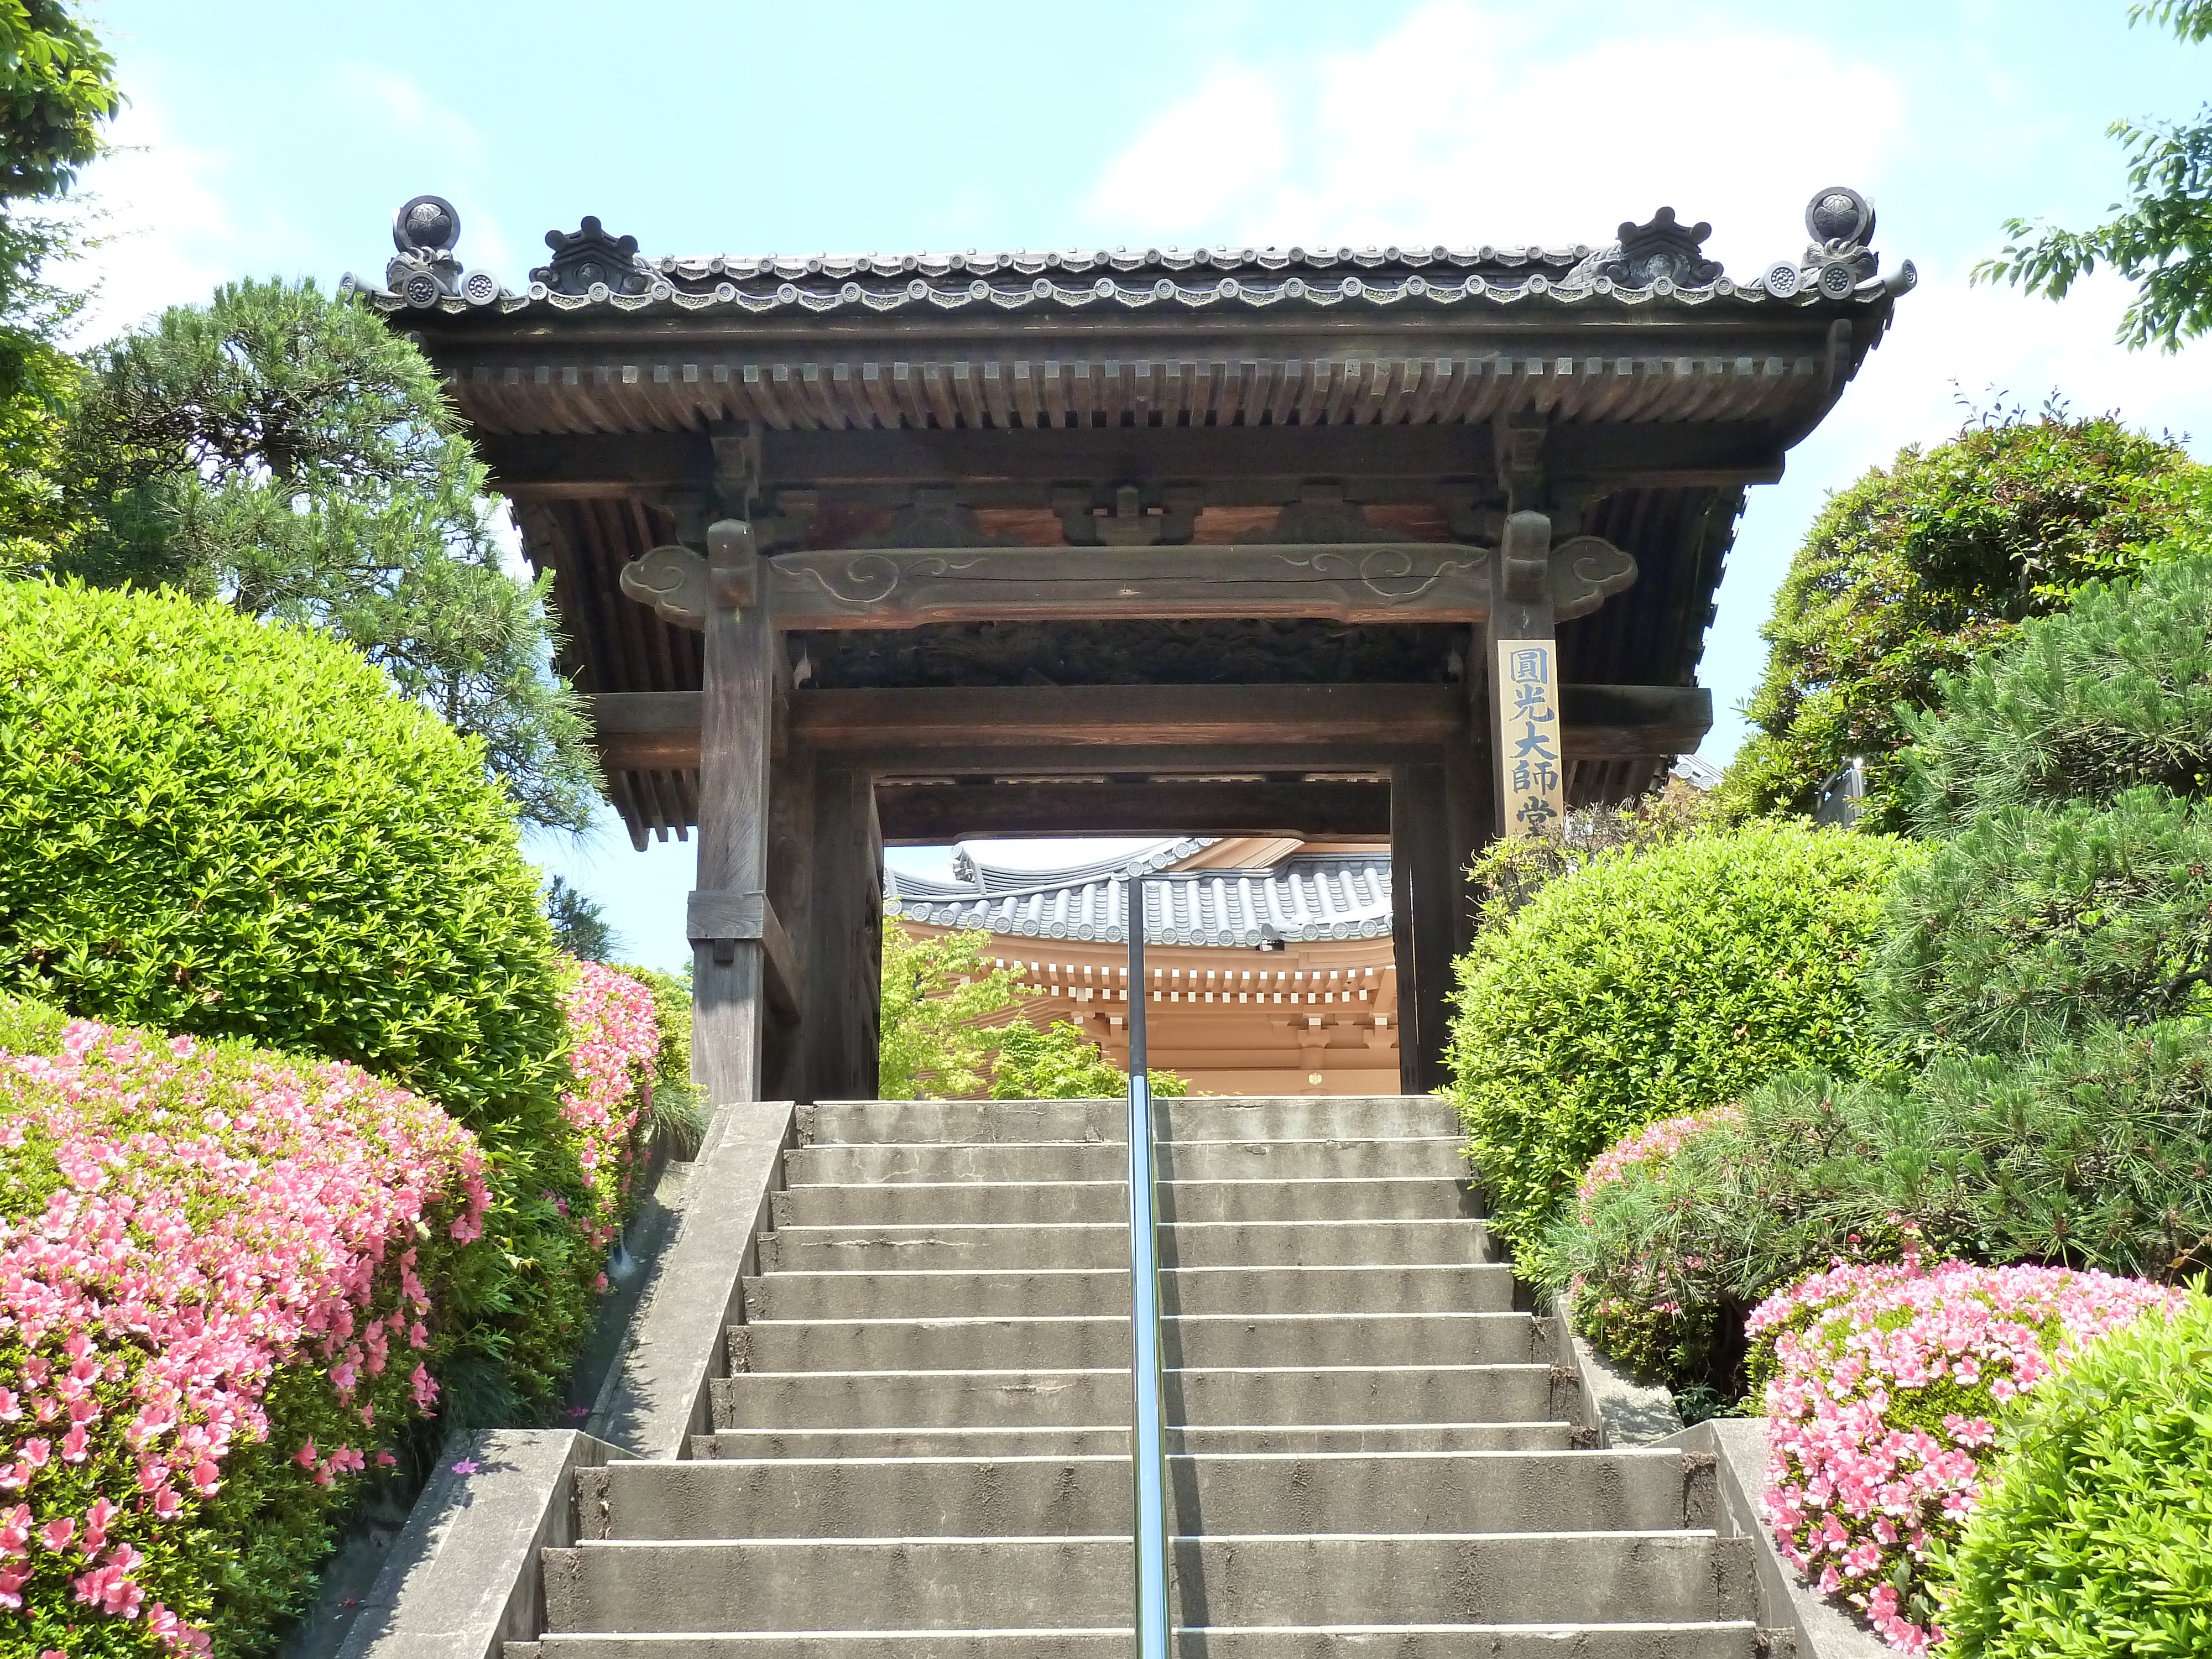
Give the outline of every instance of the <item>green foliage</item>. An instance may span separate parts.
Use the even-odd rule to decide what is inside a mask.
[[[1771,1074],[1811,1065],[1852,1076],[1882,1069],[1889,1057],[1873,1040],[1856,984],[1862,958],[1877,938],[1885,890],[1908,849],[1887,838],[1765,823],[1630,854],[1611,854],[1547,886],[1501,931],[1482,935],[1462,962],[1450,1051],[1452,1089],[1492,1205],[1492,1224],[1518,1249],[1534,1243],[1590,1158],[1624,1133],[1652,1121],[1733,1100]]]
[[[65,1012],[41,1000],[0,993],[0,1052],[21,1054],[52,1054],[59,1053],[61,1036],[69,1018]]]
[[[2006,650],[1941,681],[1942,708],[1911,718],[1905,796],[1916,828],[1929,836],[1953,833],[1978,813],[2009,805],[2080,799],[2102,803],[2136,786],[2151,783],[2185,797],[2212,793],[2212,538],[2198,532],[2178,539],[2172,556],[2131,580],[2095,584],[2081,592],[2069,612],[2026,624]]]
[[[1646,849],[1685,839],[1713,823],[1717,802],[1712,794],[1671,776],[1658,788],[1622,806],[1576,809],[1551,833],[1498,838],[1476,853],[1468,867],[1468,880],[1476,891],[1480,924],[1486,930],[1504,927],[1516,912],[1547,884],[1609,852]]]
[[[2176,1285],[2212,1266],[2212,1022],[2182,1018],[2132,1029],[2107,1025],[2023,1059],[1948,1055],[1904,1082],[1844,1082],[1814,1072],[1780,1077],[1744,1097],[1741,1120],[1703,1129],[1667,1160],[1632,1167],[1554,1222],[1522,1269],[1540,1284],[1575,1292],[1577,1322],[1604,1352],[1675,1389],[1686,1404],[1724,1405],[1747,1390],[1741,1321],[1765,1297],[1832,1260],[1894,1261],[1911,1241],[1934,1255],[1988,1263],[2079,1267]]]
[[[563,953],[584,961],[605,962],[617,948],[616,934],[599,902],[557,874],[550,878],[544,893],[544,907],[557,948]]]
[[[2108,808],[2078,801],[2048,808],[2008,807],[1979,816],[1898,884],[1889,930],[1876,956],[1869,992],[1879,1016],[1901,1038],[1981,1052],[2016,1054],[2071,1035],[2100,1020],[2150,1021],[2207,1006],[2206,975],[2212,971],[2212,807],[2147,787],[2121,794]]]
[[[2043,420],[1977,425],[1926,453],[1912,447],[1830,500],[1794,559],[1763,634],[1771,649],[1765,677],[1747,708],[1756,730],[1730,768],[1721,793],[1730,817],[1810,812],[1823,782],[1855,755],[1869,760],[1868,828],[1902,828],[1893,755],[1909,738],[1897,708],[1928,708],[1937,701],[1937,679],[2008,638],[2022,621],[2063,609],[2087,582],[2135,571],[2156,560],[2176,530],[2205,522],[2208,476],[2174,444],[2130,431],[2111,416],[2079,421],[2047,413]]]
[[[206,307],[179,307],[94,353],[69,428],[68,476],[84,526],[53,552],[52,568],[103,586],[167,586],[226,602],[245,614],[323,629],[356,647],[403,691],[483,744],[483,759],[533,823],[582,829],[596,805],[598,776],[576,696],[547,671],[555,640],[549,576],[521,582],[504,570],[486,502],[487,478],[420,351],[364,309],[304,283],[247,282],[223,286]]]
[[[2090,1345],[2063,1372],[2041,1384],[2001,1425],[1996,1470],[1948,1564],[1952,1582],[1942,1613],[1947,1654],[1966,1659],[2184,1659],[2212,1651],[2212,1299],[2198,1292],[2178,1313],[2150,1313],[2128,1328]]]
[[[102,125],[118,112],[122,100],[113,81],[113,62],[96,35],[62,0],[0,0],[0,204],[59,196],[71,186],[80,168],[102,152]]]
[[[881,1030],[878,1095],[884,1099],[971,1097],[982,1092],[1000,1032],[980,1022],[1001,1022],[1026,994],[1013,970],[992,966],[987,956],[992,936],[981,929],[925,938],[908,934],[895,915],[885,915],[883,925]]]
[[[671,1158],[680,1160],[695,1156],[703,1141],[708,1113],[691,1071],[693,989],[688,969],[684,974],[672,974],[633,964],[613,964],[617,971],[643,984],[653,993],[659,1038],[649,1115],[640,1133],[659,1137],[667,1143]]]
[[[1127,1072],[1112,1063],[1076,1024],[1061,1020],[1042,1029],[1019,1019],[996,1030],[997,1052],[989,1093],[994,1099],[1109,1098],[1125,1095],[1129,1086]],[[1151,1095],[1156,1097],[1183,1097],[1190,1093],[1188,1081],[1173,1073],[1147,1069]]]
[[[2113,122],[2107,133],[2124,145],[2129,160],[2125,198],[2109,206],[2110,220],[2089,231],[2073,232],[2013,218],[2003,224],[2010,241],[1997,257],[1979,262],[1972,273],[1975,282],[2005,283],[2058,301],[2103,263],[2136,284],[2136,295],[2123,316],[2118,337],[2132,349],[2154,343],[2170,353],[2212,326],[2212,105],[2206,105],[2191,122]],[[2212,34],[2212,8],[2203,0],[2155,0],[2130,8],[2130,19],[2171,27],[2184,43],[2202,42]]]
[[[486,1224],[508,1265],[471,1307],[477,1348],[452,1368],[459,1415],[507,1413],[553,1397],[586,1316],[584,1287],[594,1272],[553,1200],[581,1193],[572,1154],[560,1153],[562,1023],[551,940],[532,869],[519,854],[514,808],[483,777],[477,749],[393,694],[381,675],[328,639],[182,598],[20,581],[0,584],[0,990],[52,1000],[82,1015],[348,1059],[432,1098],[477,1133],[493,1161],[495,1203]]]

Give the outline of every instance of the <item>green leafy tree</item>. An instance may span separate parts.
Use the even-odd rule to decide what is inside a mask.
[[[2123,315],[2118,337],[2132,349],[2154,344],[2170,352],[2212,327],[2212,103],[2188,121],[2144,123],[2118,119],[2107,131],[2125,148],[2128,161],[2125,199],[2111,204],[2107,222],[2087,231],[2069,231],[2015,218],[2006,222],[2003,231],[2012,240],[1998,256],[1978,263],[1972,275],[1977,282],[2005,283],[2058,301],[2100,265],[2109,265],[2137,286],[2135,298]],[[2184,43],[2199,43],[2212,36],[2212,0],[2154,0],[2130,7],[2130,20],[2171,27]]]
[[[1061,1020],[1042,1028],[1018,1019],[996,1031],[997,1051],[991,1087],[993,1099],[1109,1098],[1125,1095],[1128,1086],[1127,1073],[1105,1056],[1097,1045],[1074,1023]],[[1157,1098],[1188,1096],[1189,1083],[1175,1073],[1147,1069],[1150,1092]]]
[[[894,915],[884,918],[878,1093],[884,1099],[969,1097],[982,1092],[1002,1034],[986,1021],[1001,1024],[1026,994],[1014,972],[989,962],[990,933],[978,929],[931,937],[910,936]]]
[[[81,168],[102,152],[104,126],[121,106],[112,59],[93,30],[61,0],[0,0],[0,405],[29,395],[41,404],[59,356],[51,343],[54,328],[70,309],[68,301],[42,280],[42,268],[70,244],[59,225],[24,211],[25,206],[61,197],[72,186]],[[9,436],[0,416],[0,443]]]
[[[548,667],[556,639],[548,575],[527,583],[507,574],[493,531],[485,475],[421,353],[365,311],[302,283],[246,282],[224,286],[207,307],[179,307],[94,353],[70,424],[69,472],[86,525],[54,554],[53,568],[101,586],[164,586],[225,602],[244,614],[319,628],[357,647],[406,695],[483,743],[487,768],[505,784],[530,823],[581,830],[596,805],[598,775],[578,698]]]
[[[1937,702],[1936,680],[2008,638],[2022,621],[2063,610],[2087,581],[2133,573],[2165,556],[2179,532],[2200,529],[2212,512],[2212,477],[2172,442],[2130,430],[2112,416],[2075,420],[2054,409],[2035,421],[2008,415],[1966,428],[1956,438],[1927,451],[1913,447],[1830,499],[1793,561],[1762,635],[1770,647],[1765,674],[1746,709],[1756,729],[1729,770],[1721,792],[1726,817],[1809,813],[1825,781],[1854,756],[1869,761],[1866,823],[1877,830],[1903,827],[1894,755],[1911,738],[1899,708],[1928,709]]]

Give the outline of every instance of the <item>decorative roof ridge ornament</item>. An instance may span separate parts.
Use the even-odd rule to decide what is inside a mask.
[[[1722,264],[1704,256],[1701,245],[1711,234],[1712,226],[1705,221],[1688,227],[1680,223],[1673,207],[1662,205],[1642,225],[1626,221],[1619,226],[1616,242],[1586,257],[1561,282],[1561,286],[1591,283],[1601,276],[1619,286],[1646,289],[1663,281],[1676,288],[1703,288],[1723,275]]]
[[[635,236],[610,236],[597,216],[586,215],[575,233],[550,230],[544,239],[553,255],[549,264],[532,270],[531,281],[555,294],[592,298],[595,287],[610,295],[633,296],[646,295],[653,283],[647,263],[640,257]]]
[[[393,216],[393,240],[397,252],[386,268],[384,290],[411,308],[426,311],[454,296],[478,307],[493,304],[505,293],[496,276],[488,270],[465,272],[454,252],[462,225],[457,210],[447,199],[434,195],[417,195],[402,204]],[[341,293],[367,289],[371,286],[349,271],[340,283]]]
[[[1860,283],[1875,278],[1879,272],[1879,256],[1869,247],[1876,222],[1875,210],[1863,195],[1849,187],[1835,185],[1816,193],[1806,207],[1805,223],[1811,240],[1801,267],[1801,283],[1807,287],[1817,286],[1824,296],[1835,299],[1847,297]]]

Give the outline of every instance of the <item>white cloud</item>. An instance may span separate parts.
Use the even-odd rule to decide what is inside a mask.
[[[78,343],[88,344],[110,337],[173,305],[205,300],[217,284],[237,276],[240,228],[226,198],[214,185],[225,164],[221,155],[189,148],[173,138],[155,100],[143,92],[125,106],[111,131],[114,149],[86,171],[80,219],[100,245],[59,276],[71,288],[99,288],[74,331]]]
[[[1778,33],[1613,34],[1548,57],[1528,24],[1461,0],[1425,7],[1367,47],[1284,64],[1223,63],[1207,73],[1188,97],[1147,119],[1102,174],[1087,203],[1091,218],[1133,243],[1169,235],[1204,241],[1464,243],[1473,227],[1498,241],[1602,242],[1626,215],[1642,218],[1663,202],[1717,227],[1709,250],[1751,270],[1799,251],[1801,204],[1823,183],[1869,178],[1886,159],[1905,104],[1898,79],[1868,62],[1841,59],[1829,42]],[[1813,84],[1852,112],[1849,120],[1807,120],[1803,88]],[[1690,101],[1667,94],[1678,86],[1725,89],[1723,96]]]
[[[1945,65],[1939,78],[1911,61],[1873,62],[1827,19],[1808,19],[1803,30],[1705,27],[1668,13],[1662,33],[1580,26],[1578,8],[1540,12],[1470,0],[1437,0],[1359,48],[1278,63],[1255,56],[1217,61],[1179,100],[1146,118],[1099,174],[1085,202],[1091,235],[1108,243],[1333,244],[1602,243],[1621,220],[1666,204],[1716,227],[1705,250],[1741,276],[1801,252],[1802,204],[1824,184],[1856,184],[1881,205],[1885,184],[1910,204],[1910,215],[1890,214],[1876,240],[1888,264],[1917,253],[1922,283],[1898,304],[1895,326],[1825,424],[1794,453],[1784,483],[1751,492],[1700,675],[1723,713],[1705,752],[1725,759],[1742,730],[1732,713],[1764,667],[1758,633],[1787,562],[1826,493],[1908,443],[1940,441],[1966,418],[1957,397],[2038,406],[2055,389],[2080,413],[2116,409],[2134,423],[2212,438],[2212,397],[2203,344],[2175,358],[2122,350],[2112,337],[2127,289],[2108,276],[2081,285],[2063,305],[1967,284],[1972,257],[1992,245],[2010,192],[2043,172],[2090,164],[2052,111],[2021,106],[2021,88],[1985,55]]]

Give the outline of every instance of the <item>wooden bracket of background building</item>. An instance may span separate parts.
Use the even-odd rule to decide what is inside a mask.
[[[769,969],[768,981],[771,1001],[785,1014],[795,1016],[799,1009],[797,963],[791,943],[765,893],[695,890],[688,896],[687,936],[693,944],[706,943],[716,947],[717,959],[726,962],[721,949],[745,940],[763,944]]]
[[[978,621],[1308,618],[1347,623],[1481,623],[1492,611],[1491,549],[1455,543],[1356,543],[1042,548],[942,547],[791,552],[773,556],[762,568],[778,627],[799,629],[871,629]],[[1539,578],[1548,582],[1554,616],[1565,620],[1587,614],[1633,583],[1638,568],[1630,554],[1593,535],[1563,542]],[[707,560],[686,547],[655,547],[621,570],[622,590],[673,624],[701,629],[710,590]]]

